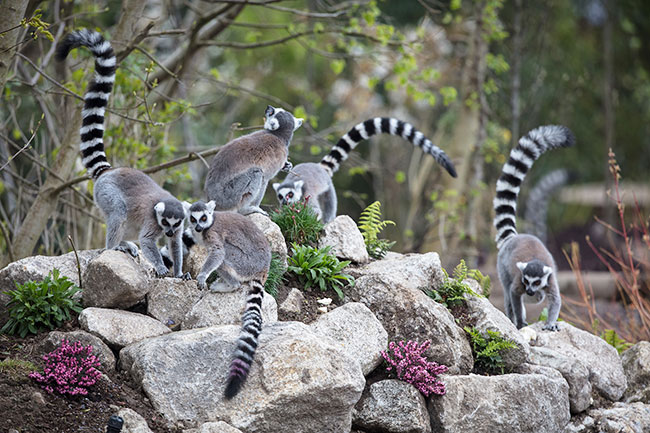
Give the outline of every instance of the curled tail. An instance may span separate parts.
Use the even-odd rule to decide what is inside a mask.
[[[97,179],[103,172],[111,167],[106,157],[103,140],[104,130],[104,114],[115,79],[116,59],[112,46],[100,33],[92,30],[84,29],[68,34],[60,44],[57,50],[57,60],[64,60],[72,49],[82,46],[87,46],[95,57],[95,75],[84,97],[85,104],[82,113],[83,122],[80,130],[81,138],[80,148],[82,155],[82,161],[88,172],[93,179]]]
[[[565,169],[557,169],[545,175],[535,186],[530,192],[526,203],[525,218],[530,227],[530,233],[538,237],[545,244],[547,235],[546,222],[549,204],[551,198],[554,192],[566,184],[569,180],[569,172]]]
[[[261,309],[264,292],[264,286],[260,281],[254,280],[249,282],[249,290],[247,294],[246,308],[242,317],[242,329],[236,344],[236,348],[233,359],[230,366],[230,372],[228,377],[224,394],[225,398],[229,399],[233,397],[238,393],[246,379],[252,364],[262,326],[262,320]]]
[[[330,175],[337,171],[342,161],[346,160],[350,152],[363,140],[377,134],[384,133],[399,136],[416,146],[421,147],[424,152],[430,154],[439,164],[445,168],[452,177],[456,177],[456,171],[454,165],[444,151],[435,145],[411,124],[395,118],[387,118],[376,117],[367,120],[356,125],[345,134],[325,157],[319,162],[323,165]]]
[[[576,142],[573,134],[566,126],[550,125],[533,129],[520,139],[517,146],[511,150],[509,157],[503,168],[502,173],[496,184],[496,196],[493,202],[495,213],[494,224],[497,230],[496,242],[497,248],[501,247],[506,240],[517,234],[516,227],[516,213],[517,199],[520,187],[528,171],[539,156],[548,150],[560,147],[570,147]]]

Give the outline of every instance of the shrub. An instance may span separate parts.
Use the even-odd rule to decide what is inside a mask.
[[[73,284],[66,276],[60,276],[58,269],[53,269],[49,275],[40,283],[30,281],[22,285],[16,284],[16,289],[4,292],[11,298],[7,304],[9,315],[9,319],[0,331],[12,334],[17,334],[24,338],[28,333],[37,334],[40,330],[47,329],[51,330],[62,325],[65,321],[70,320],[72,312],[79,313],[82,309],[79,303],[73,297],[80,289]]]
[[[50,393],[55,392],[64,395],[87,395],[89,387],[93,386],[102,374],[97,369],[101,365],[97,358],[92,354],[92,345],[84,346],[79,342],[70,343],[66,340],[62,340],[61,345],[51,352],[42,356],[45,364],[43,373],[33,372],[28,375],[39,383],[43,389]]]
[[[515,343],[503,338],[499,332],[490,330],[486,331],[486,336],[475,328],[465,327],[464,329],[469,335],[475,362],[475,371],[488,374],[505,374],[505,365],[503,359],[503,355],[506,351],[516,347]]]
[[[271,261],[267,279],[265,285],[265,291],[275,298],[276,298],[278,293],[277,290],[281,283],[286,270],[285,264],[278,253],[273,253]]]
[[[271,217],[272,221],[278,225],[287,243],[310,244],[316,243],[324,226],[318,218],[312,207],[308,205],[308,197],[296,203],[281,206],[279,210],[272,212]]]
[[[453,271],[453,278],[450,278],[446,271],[443,269],[444,276],[445,280],[441,286],[437,289],[433,289],[427,293],[431,298],[447,307],[455,306],[464,303],[466,293],[475,296],[482,296],[474,291],[463,281],[474,271],[468,269],[463,259]],[[489,288],[489,277],[483,277],[487,279],[487,283]]]
[[[383,221],[381,218],[381,205],[379,201],[375,201],[362,211],[359,221],[358,226],[363,236],[366,246],[369,255],[374,258],[379,259],[383,258],[388,251],[396,242],[383,239],[378,239],[378,234],[389,224],[396,225],[393,221],[387,220]]]
[[[319,249],[304,245],[298,245],[294,243],[292,249],[287,270],[297,275],[300,282],[308,289],[313,286],[319,287],[323,291],[327,290],[328,285],[333,288],[342,300],[344,296],[341,287],[347,284],[351,284],[355,281],[350,275],[341,273],[342,269],[349,265],[351,261],[340,261],[334,256],[329,254],[331,247],[329,246]]]
[[[601,333],[600,337],[604,339],[606,342],[614,347],[620,355],[626,350],[634,344],[627,342],[618,335],[615,330],[611,329],[606,329]]]
[[[414,341],[399,341],[398,343],[390,342],[388,351],[382,351],[381,355],[388,364],[387,371],[394,371],[398,379],[411,384],[425,396],[427,397],[432,394],[443,395],[446,393],[445,386],[438,378],[439,375],[447,372],[449,367],[428,361],[422,354],[430,347],[430,341],[426,341],[420,345]]]

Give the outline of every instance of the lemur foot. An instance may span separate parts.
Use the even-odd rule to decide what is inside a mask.
[[[162,278],[168,275],[169,274],[169,270],[163,265],[159,266],[161,267],[157,267],[155,271],[158,278]]]
[[[517,329],[520,329],[529,325],[528,323],[524,321],[525,322],[523,322],[518,325],[517,324]]]
[[[249,215],[253,213],[259,213],[263,215],[268,217],[270,215],[265,211],[257,206],[248,206],[243,208],[238,212],[244,215]]]
[[[179,276],[176,277],[186,281],[191,280],[192,278],[189,272],[185,272],[185,273]]]
[[[543,325],[542,329],[544,330],[553,331],[559,331],[559,327],[556,321],[552,323],[548,323],[544,325]]]
[[[135,258],[138,257],[139,253],[137,246],[132,242],[128,241],[123,241],[117,246],[113,248],[114,250],[123,252],[130,255]]]

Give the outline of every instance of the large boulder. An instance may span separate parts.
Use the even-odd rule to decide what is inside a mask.
[[[285,265],[287,265],[287,248],[285,240],[278,225],[272,221],[269,217],[259,213],[253,213],[248,215],[248,217],[264,234],[270,244],[272,253],[276,253]]]
[[[328,246],[332,247],[330,253],[342,260],[349,260],[356,263],[365,263],[369,261],[369,257],[363,237],[356,224],[348,215],[340,215],[324,226],[323,233],[318,242],[318,247],[321,248]]]
[[[388,342],[388,335],[373,313],[364,304],[351,302],[337,308],[332,311],[321,316],[314,322],[309,325],[315,333],[329,337],[338,344],[340,348],[352,358],[357,359],[361,366],[364,376],[368,374],[382,362],[381,351],[386,349]]]
[[[90,307],[83,310],[79,316],[79,323],[84,330],[99,337],[112,348],[118,349],[150,337],[154,337],[171,332],[169,328],[157,320],[148,316],[132,312],[110,309],[94,308]]]
[[[111,371],[116,369],[116,360],[112,351],[100,338],[85,331],[80,330],[69,332],[53,331],[48,334],[41,344],[41,349],[44,353],[48,353],[56,349],[64,339],[70,342],[80,342],[83,346],[93,346],[92,354],[97,357],[101,364],[101,368],[105,371]]]
[[[191,308],[184,317],[181,323],[181,329],[189,329],[212,326],[236,324],[241,324],[241,320],[246,304],[246,299],[245,286],[232,292],[222,293],[205,291],[202,296]],[[275,300],[272,296],[265,294],[262,300],[262,317],[263,323],[267,324],[272,323],[277,321],[277,304]]]
[[[168,420],[175,423],[190,422],[197,426],[207,422],[223,421],[247,433],[260,432],[346,432],[350,430],[352,409],[362,394],[365,380],[359,364],[330,339],[314,333],[309,326],[296,322],[277,322],[263,327],[254,361],[246,383],[240,393],[231,400],[224,400],[223,391],[240,326],[223,326],[181,331],[136,343],[120,351],[120,364],[143,389],[155,408]]]
[[[83,274],[83,288],[82,301],[85,307],[116,308],[128,308],[143,300],[149,289],[148,281],[150,277],[148,270],[150,266],[146,260],[140,257],[134,258],[124,252],[113,250],[106,250],[88,264]]]
[[[481,376],[472,374],[468,376],[443,376],[447,394],[443,396],[435,396],[429,399],[428,407],[433,431],[442,433],[489,432],[502,432],[517,433],[521,432],[550,433],[562,432],[570,419],[567,382],[558,374],[509,374],[494,376]]]
[[[589,377],[593,391],[612,401],[618,401],[626,390],[626,379],[621,360],[616,349],[601,338],[588,332],[579,329],[565,322],[558,322],[559,331],[542,331],[543,322],[538,322],[530,326],[537,333],[537,339],[530,345],[552,350],[570,359],[582,362],[589,371]]]
[[[437,252],[422,254],[390,254],[384,259],[372,262],[360,268],[349,270],[356,280],[354,287],[346,289],[347,298],[364,304],[372,311],[388,333],[389,341],[408,340],[424,341],[431,340],[431,346],[425,354],[430,360],[448,366],[451,374],[466,373],[472,370],[473,364],[472,352],[464,331],[457,325],[454,318],[448,310],[425,294],[423,290],[428,290],[441,284],[444,277]]]
[[[364,392],[353,413],[353,423],[355,427],[370,431],[397,433],[431,433],[431,425],[425,398],[413,385],[397,380],[391,379],[373,383]]]
[[[615,402],[611,407],[594,409],[590,410],[585,417],[577,419],[569,424],[565,432],[568,433],[645,433],[650,432],[650,406],[641,402],[627,403]]]
[[[210,422],[202,424],[199,428],[184,430],[183,429],[183,433],[242,433],[241,430],[235,428],[222,421],[217,422]]]
[[[627,349],[621,356],[622,362],[626,377],[627,383],[627,389],[624,395],[625,401],[630,402],[638,401],[650,404],[650,342],[646,341],[642,341]]]
[[[195,303],[199,301],[203,293],[199,290],[195,280],[188,281],[172,278],[163,278],[159,279],[152,279],[149,283],[149,290],[146,297],[147,301],[147,313],[166,325],[172,328],[178,327],[183,319]]]

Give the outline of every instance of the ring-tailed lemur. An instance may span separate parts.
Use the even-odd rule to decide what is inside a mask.
[[[530,232],[536,236],[544,243],[546,243],[547,237],[547,218],[549,203],[554,192],[566,184],[569,180],[569,172],[565,169],[557,169],[543,176],[541,180],[532,188],[527,199],[524,217],[527,224],[530,228]]]
[[[558,330],[557,321],[561,305],[561,299],[557,279],[557,268],[554,260],[548,250],[538,238],[529,234],[518,234],[516,230],[516,215],[517,199],[520,187],[528,171],[539,156],[548,150],[560,147],[570,147],[576,142],[571,131],[566,127],[553,125],[539,127],[532,130],[519,140],[518,144],[511,152],[496,185],[496,196],[493,202],[495,213],[494,224],[497,230],[496,242],[498,250],[497,269],[504,292],[506,314],[518,329],[527,325],[523,298],[524,294],[541,298],[544,293],[548,296],[548,317],[543,329]]]
[[[95,58],[95,75],[84,97],[84,104],[80,147],[83,163],[94,182],[94,200],[104,214],[107,228],[105,249],[116,249],[130,254],[135,257],[139,253],[134,243],[123,240],[138,238],[144,257],[153,264],[157,275],[161,277],[169,273],[156,246],[157,239],[164,234],[170,238],[169,247],[173,256],[173,277],[188,277],[182,274],[182,246],[181,237],[185,215],[185,207],[182,203],[155,183],[150,177],[138,170],[130,168],[113,168],[107,160],[103,142],[105,109],[115,80],[116,58],[110,42],[106,41],[100,33],[85,29],[68,34],[57,49],[57,59],[64,60],[72,49],[82,46],[88,47]]]
[[[349,154],[361,141],[369,138],[374,135],[382,133],[399,136],[410,142],[435,158],[437,162],[445,168],[451,176],[456,177],[456,172],[453,164],[444,151],[435,145],[411,124],[395,118],[385,118],[375,117],[358,124],[348,131],[319,163],[304,163],[296,165],[281,183],[274,183],[273,187],[281,204],[295,203],[305,197],[311,197],[309,202],[322,222],[327,223],[336,218],[337,204],[337,198],[332,179],[333,174],[338,170],[340,163],[347,159]]]
[[[303,119],[295,117],[284,109],[266,106],[264,129],[235,139],[226,144],[212,159],[205,183],[205,190],[208,200],[214,201],[218,211],[236,211],[244,215],[257,212],[267,215],[259,206],[266,190],[269,180],[277,175],[280,170],[288,171],[293,166],[288,161],[288,148],[294,133],[302,124]]]
[[[248,289],[245,310],[242,317],[242,329],[236,347],[224,393],[227,399],[234,397],[239,391],[246,379],[252,363],[262,325],[261,309],[264,292],[264,284],[267,278],[271,259],[271,249],[268,241],[262,231],[248,218],[242,215],[230,212],[215,212],[215,202],[198,201],[189,208],[189,218],[195,241],[205,244],[208,251],[208,256],[197,278],[199,288],[206,289],[206,279],[215,269],[223,281],[216,283],[215,290],[225,292],[235,290],[241,285],[247,285]]]

